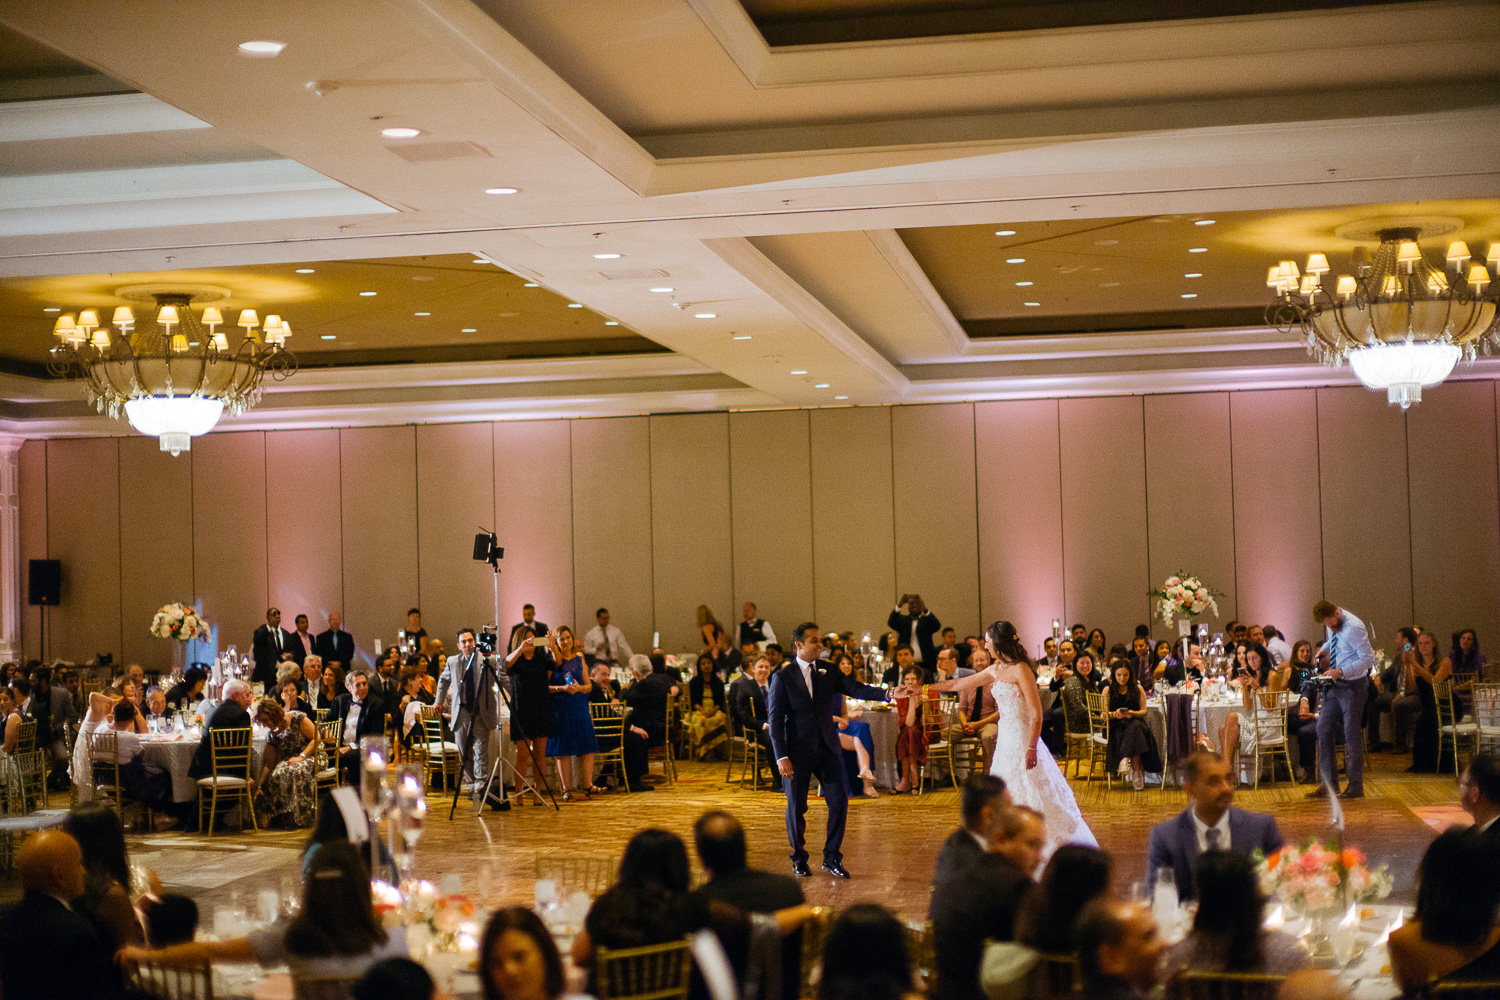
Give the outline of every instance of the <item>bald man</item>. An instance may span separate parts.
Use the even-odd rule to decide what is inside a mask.
[[[79,844],[70,835],[57,830],[42,830],[24,842],[17,854],[16,868],[24,890],[21,900],[0,916],[0,992],[8,1000],[68,1000],[85,997],[111,998],[121,996],[121,985],[108,950],[88,920],[74,912],[69,902],[83,895],[85,875]]]

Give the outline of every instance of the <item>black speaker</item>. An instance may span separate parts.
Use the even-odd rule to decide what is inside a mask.
[[[47,559],[31,559],[29,563],[28,586],[28,604],[35,606],[58,606],[60,602],[61,568],[60,561]]]

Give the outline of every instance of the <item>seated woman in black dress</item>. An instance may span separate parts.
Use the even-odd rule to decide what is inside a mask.
[[[1147,708],[1145,691],[1131,677],[1131,666],[1129,660],[1117,660],[1113,668],[1113,681],[1109,687],[1107,696],[1110,721],[1106,763],[1108,769],[1115,769],[1128,760],[1132,786],[1138,791],[1144,789],[1144,772],[1159,773],[1163,767],[1155,739],[1146,721]]]
[[[1392,977],[1406,995],[1423,991],[1434,981],[1465,980],[1500,981],[1500,927],[1496,924],[1500,911],[1500,860],[1493,848],[1467,831],[1450,827],[1430,844],[1419,866],[1415,919],[1389,933],[1388,947]]]

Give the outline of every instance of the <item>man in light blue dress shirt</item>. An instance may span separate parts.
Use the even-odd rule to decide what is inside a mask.
[[[1317,661],[1323,675],[1333,681],[1325,690],[1317,722],[1319,769],[1322,785],[1308,796],[1314,798],[1325,796],[1330,788],[1338,789],[1334,765],[1335,726],[1341,721],[1346,745],[1347,788],[1338,795],[1342,798],[1362,798],[1364,753],[1362,721],[1370,676],[1375,660],[1365,624],[1351,613],[1327,601],[1320,601],[1313,606],[1313,619],[1325,627],[1326,639]]]

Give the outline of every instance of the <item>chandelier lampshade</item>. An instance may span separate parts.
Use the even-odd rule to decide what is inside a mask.
[[[243,310],[237,325],[244,330],[237,346],[232,348],[228,336],[217,328],[225,325],[219,309],[209,306],[198,313],[192,308],[193,292],[150,291],[156,306],[148,320],[138,323],[131,307],[116,307],[109,327],[100,325],[97,310],[88,309],[60,316],[53,327],[59,342],[52,348],[48,368],[53,375],[83,380],[95,409],[117,420],[123,414],[138,432],[159,438],[161,450],[177,455],[191,448],[191,438],[209,432],[225,412],[234,415],[253,407],[260,399],[263,379],[283,380],[296,372],[296,359],[285,347],[291,326],[275,316],[277,322],[258,336],[255,310]]]
[[[1460,360],[1469,360],[1500,345],[1500,326],[1497,322],[1497,286],[1488,270],[1499,262],[1493,242],[1487,262],[1481,262],[1464,242],[1449,243],[1443,268],[1433,267],[1418,244],[1419,227],[1394,227],[1377,230],[1379,244],[1373,253],[1363,246],[1355,248],[1350,262],[1352,271],[1327,282],[1324,276],[1333,272],[1325,253],[1310,254],[1305,272],[1293,261],[1283,261],[1269,268],[1267,282],[1277,296],[1267,311],[1267,322],[1286,332],[1298,331],[1312,356],[1335,368],[1348,363],[1359,380],[1370,389],[1386,391],[1389,403],[1405,408],[1421,400],[1421,390],[1446,380]]]

